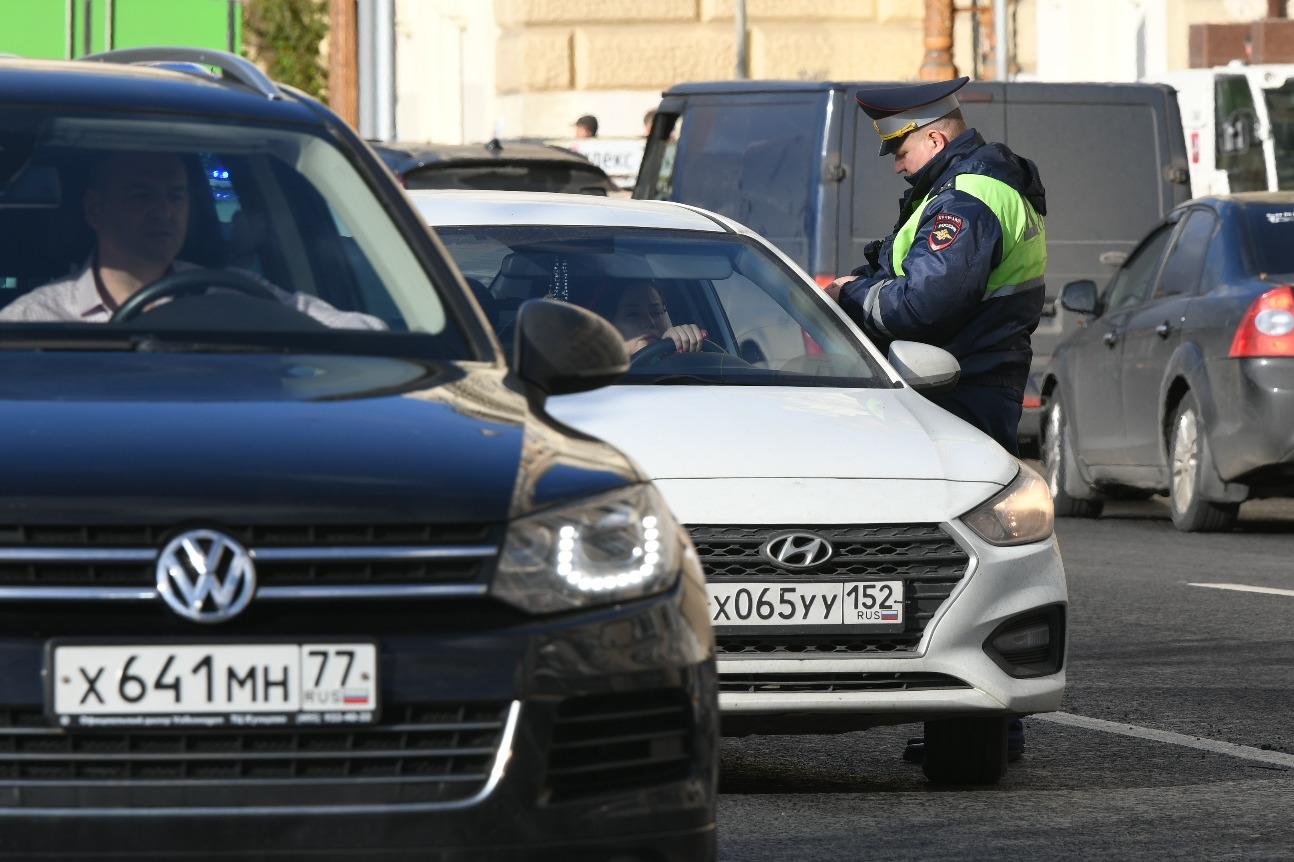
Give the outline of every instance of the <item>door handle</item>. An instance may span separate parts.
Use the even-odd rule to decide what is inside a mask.
[[[1155,332],[1160,338],[1165,339],[1172,333],[1172,327],[1168,321],[1165,321],[1155,328]]]
[[[1103,336],[1104,343],[1109,347],[1114,347],[1118,340],[1119,336],[1115,331],[1111,330],[1106,332]]]

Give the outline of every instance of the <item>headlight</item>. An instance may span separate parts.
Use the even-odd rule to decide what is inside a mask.
[[[962,521],[988,543],[1001,546],[1018,545],[1041,541],[1052,535],[1054,523],[1054,509],[1048,486],[1043,478],[1028,466],[1021,464],[1021,469],[1016,478],[1001,492],[964,515]]]
[[[498,598],[530,613],[547,613],[632,599],[669,589],[676,578],[681,551],[676,524],[656,489],[650,485],[638,485],[522,518],[510,524],[491,591]]]

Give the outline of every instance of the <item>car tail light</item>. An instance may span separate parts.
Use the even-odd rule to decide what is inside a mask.
[[[1025,394],[1021,403],[1023,408],[1040,408],[1042,405],[1042,401],[1041,396],[1034,394]]]
[[[1229,354],[1233,358],[1294,356],[1294,289],[1289,285],[1282,285],[1259,296],[1249,308],[1235,333]]]

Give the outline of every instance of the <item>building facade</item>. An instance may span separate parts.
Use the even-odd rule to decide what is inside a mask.
[[[567,138],[580,114],[596,115],[604,138],[638,138],[644,112],[657,104],[661,92],[678,82],[731,78],[737,75],[736,0],[396,0],[396,136],[406,140],[484,141],[492,137]],[[1189,66],[1189,31],[1192,24],[1250,21],[1267,14],[1268,0],[1006,0],[1012,77],[1056,81],[1132,81]],[[746,0],[747,77],[772,79],[904,81],[916,79],[924,57],[926,0]],[[953,59],[959,73],[986,76],[994,66],[982,52],[992,29],[987,0],[978,0],[985,11],[975,14],[976,0],[955,0]]]

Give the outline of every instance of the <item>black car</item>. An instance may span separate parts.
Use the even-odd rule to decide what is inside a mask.
[[[1059,515],[1096,516],[1106,498],[1168,494],[1174,524],[1185,531],[1226,529],[1234,522],[1240,503],[1252,498],[1294,495],[1294,255],[1294,193],[1249,193],[1198,199],[1176,209],[1145,237],[1099,296],[1093,281],[1070,282],[1060,296],[1065,309],[1086,316],[1086,323],[1058,347],[1044,384],[1046,404],[1043,455]]]
[[[0,59],[0,475],[0,824],[0,857],[257,858],[712,858],[717,718],[713,646],[702,574],[689,541],[637,467],[611,447],[559,426],[542,411],[546,396],[611,382],[628,367],[622,338],[577,307],[541,301],[521,309],[511,369],[457,271],[373,153],[329,110],[231,55],[180,49],[134,49],[66,63]]]
[[[407,189],[500,190],[584,194],[606,196],[618,190],[616,184],[604,171],[581,155],[564,148],[540,143],[492,140],[483,144],[452,145],[429,143],[373,143],[373,148]]]

